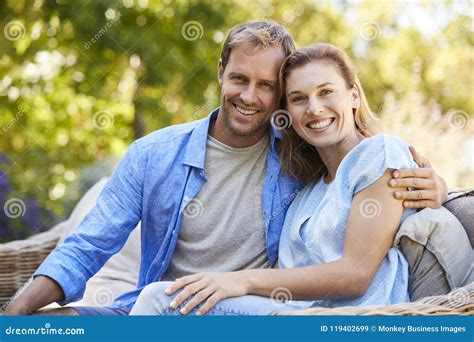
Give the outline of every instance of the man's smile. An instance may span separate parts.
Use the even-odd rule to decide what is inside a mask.
[[[233,105],[236,110],[241,114],[249,116],[249,115],[253,115],[259,112],[259,110],[257,109],[248,109],[235,104],[235,102]]]

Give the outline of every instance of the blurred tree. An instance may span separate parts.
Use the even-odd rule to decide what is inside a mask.
[[[272,19],[283,23],[293,35],[298,46],[324,41],[343,47],[354,57],[369,99],[375,108],[383,108],[387,94],[400,100],[414,91],[419,92],[424,100],[439,103],[442,114],[454,108],[473,114],[472,79],[473,54],[472,18],[452,9],[452,2],[447,1],[441,5],[450,17],[449,22],[439,34],[426,38],[416,27],[400,27],[398,20],[409,5],[399,3],[363,2],[355,4],[347,1],[229,1],[77,0],[6,0],[0,2],[0,22],[3,34],[0,38],[0,154],[11,161],[0,165],[0,205],[4,206],[8,199],[17,198],[25,203],[26,213],[10,225],[8,218],[0,215],[0,235],[6,237],[6,229],[27,232],[48,228],[68,213],[85,189],[77,184],[84,181],[81,169],[94,170],[97,179],[109,173],[113,166],[110,161],[119,157],[133,140],[162,127],[203,117],[219,103],[219,89],[216,77],[217,64],[223,39],[231,25],[247,20]],[[26,221],[29,211],[36,218]],[[90,166],[101,161],[105,167]],[[8,239],[19,238],[10,233]]]

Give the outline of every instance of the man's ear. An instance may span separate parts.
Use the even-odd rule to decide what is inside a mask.
[[[223,83],[224,69],[222,61],[222,59],[219,59],[218,64],[218,81],[221,87],[222,87]]]

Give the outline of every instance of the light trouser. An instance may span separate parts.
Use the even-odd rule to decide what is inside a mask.
[[[205,314],[208,315],[268,315],[276,311],[285,310],[296,310],[310,307],[315,302],[307,301],[293,301],[283,302],[272,298],[250,295],[239,297],[227,298],[219,302]],[[156,282],[146,286],[141,292],[129,315],[182,315],[179,311],[189,300],[186,300],[178,309],[170,309],[170,302],[181,292],[179,291],[170,296],[166,295],[164,291],[173,283],[171,282]],[[289,290],[282,289],[282,294],[276,294],[276,298],[289,296]],[[193,309],[186,315],[195,315],[199,305]]]

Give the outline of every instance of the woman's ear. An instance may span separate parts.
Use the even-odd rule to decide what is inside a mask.
[[[352,89],[352,95],[351,93],[352,99],[352,107],[355,111],[356,110],[360,107],[360,95],[359,90],[357,86],[358,85],[354,85]]]
[[[224,69],[222,61],[222,59],[219,59],[218,64],[218,81],[221,87],[222,87],[223,83]]]

